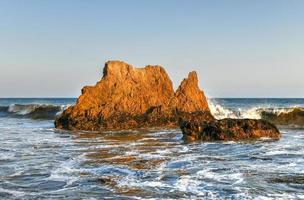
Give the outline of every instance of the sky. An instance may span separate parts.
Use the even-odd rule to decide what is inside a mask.
[[[304,0],[255,0],[251,1],[237,0],[212,0],[208,1],[200,0],[113,0],[109,1],[95,0],[80,1],[74,0],[0,0],[0,97],[76,97],[80,95],[81,88],[86,85],[94,85],[101,77],[104,63],[109,60],[121,60],[137,67],[142,67],[146,65],[161,65],[167,70],[176,88],[189,71],[197,70],[201,87],[208,97],[304,97]]]

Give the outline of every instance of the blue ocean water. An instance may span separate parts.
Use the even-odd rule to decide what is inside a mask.
[[[7,99],[0,99],[0,199],[101,199],[108,198],[131,199],[304,199],[304,128],[300,126],[290,126],[279,127],[283,137],[278,141],[261,140],[253,142],[197,142],[187,143],[182,140],[182,134],[180,130],[162,130],[156,129],[94,133],[78,131],[74,132],[56,130],[53,123],[54,119],[62,110],[75,103],[77,99],[48,99],[44,98],[36,99]],[[278,113],[290,112],[295,108],[304,109],[304,99],[209,99],[210,109],[217,118],[233,117],[248,118],[259,118],[261,111]]]
[[[70,105],[75,104],[75,103],[77,99],[75,98],[0,98],[0,106],[9,106],[14,104],[27,105],[33,104],[46,105]]]

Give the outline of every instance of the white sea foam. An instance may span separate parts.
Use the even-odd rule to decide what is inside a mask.
[[[211,112],[216,119],[233,118],[245,118],[256,119],[260,119],[261,117],[260,112],[260,108],[250,108],[245,110],[239,109],[236,111],[226,108],[222,105],[221,105],[216,102],[212,100],[208,100],[209,107]]]
[[[267,106],[262,106],[247,108],[237,108],[231,109],[227,108],[223,105],[219,104],[219,103],[212,99],[208,99],[208,102],[210,110],[213,115],[216,119],[232,118],[236,118],[245,119],[245,118],[252,119],[261,119],[263,113],[266,114],[271,114],[279,116],[281,114],[287,114],[294,111],[296,109],[301,110],[299,111],[304,111],[304,108],[299,106],[293,106],[285,108],[277,107],[271,107],[271,105]]]
[[[261,117],[261,115],[259,111],[259,108],[254,108],[256,107],[252,108],[251,108],[247,110],[243,111],[240,110],[240,118],[244,118],[255,119],[260,119]]]
[[[209,107],[211,112],[215,118],[219,119],[228,118],[237,118],[237,117],[234,112],[228,109],[223,107],[222,105],[218,104],[217,103],[210,100],[208,100]]]
[[[192,177],[194,176],[184,175],[186,176],[183,176],[179,179],[177,181],[174,186],[180,191],[185,192],[192,193],[196,195],[198,197],[203,197],[207,196],[211,198],[209,199],[212,199],[213,195],[211,191],[209,193],[203,189],[204,188],[200,186],[201,182],[196,178]]]

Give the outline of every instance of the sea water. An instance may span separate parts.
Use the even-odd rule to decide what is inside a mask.
[[[182,134],[180,130],[157,129],[108,132],[99,133],[78,131],[73,132],[54,129],[54,118],[69,106],[75,103],[77,99],[0,99],[0,199],[102,199],[107,198],[130,199],[304,199],[304,126],[289,126],[279,127],[283,137],[277,141],[272,141],[264,139],[252,142],[194,142],[188,143],[182,140]],[[209,99],[210,110],[219,119],[227,117],[238,118],[260,118],[261,110],[276,113],[290,112],[295,108],[304,109],[304,99]]]

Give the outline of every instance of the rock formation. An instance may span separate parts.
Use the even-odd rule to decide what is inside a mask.
[[[277,128],[272,124],[264,120],[246,119],[224,119],[220,120],[215,120],[211,122],[206,122],[204,121],[200,122],[186,121],[181,123],[181,127],[183,134],[184,139],[191,141],[197,140],[208,141],[216,141],[221,140],[225,141],[232,140],[246,140],[257,139],[263,137],[274,139],[279,139],[281,135]]]
[[[176,127],[180,126],[186,140],[202,140],[206,141],[215,140],[233,140],[254,139],[262,137],[269,137],[275,139],[279,138],[280,134],[276,127],[268,122],[263,120],[237,119],[229,119],[217,120],[211,115],[206,98],[203,92],[199,89],[197,76],[196,72],[191,72],[186,79],[184,79],[178,89],[174,92],[171,80],[164,69],[159,66],[147,66],[143,68],[135,68],[128,64],[120,61],[110,61],[105,64],[102,79],[94,86],[87,86],[82,89],[82,93],[75,105],[70,107],[61,114],[55,121],[55,128],[74,130],[90,130],[95,131],[125,129],[141,128],[148,127]]]
[[[215,119],[210,113],[205,95],[198,87],[198,80],[196,72],[189,73],[188,78],[184,79],[175,93],[172,82],[164,69],[160,66],[147,66],[143,68],[135,68],[128,64],[120,61],[110,61],[105,64],[102,79],[94,86],[87,86],[82,89],[82,94],[78,99],[76,105],[70,107],[61,114],[55,121],[55,126],[60,129],[79,130],[92,130],[96,131],[110,129],[126,129],[148,127],[177,127],[180,120],[190,120],[210,121]]]

